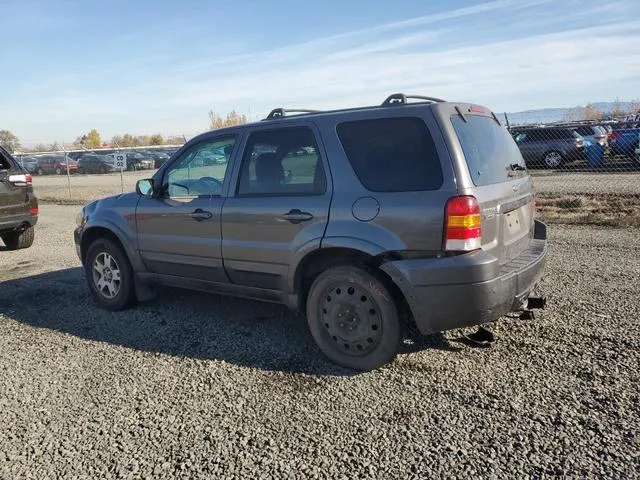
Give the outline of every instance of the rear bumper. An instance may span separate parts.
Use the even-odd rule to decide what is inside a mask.
[[[13,231],[25,229],[25,226],[32,226],[36,225],[38,219],[38,215],[33,215],[29,213],[23,213],[25,214],[13,215],[4,218],[0,218],[0,233],[5,233]]]
[[[506,264],[499,266],[497,258],[482,251],[451,257],[396,261],[385,263],[381,267],[393,280],[403,293],[412,312],[416,324],[422,335],[494,321],[509,312],[520,310],[531,292],[543,275],[547,254],[546,227],[543,223],[536,221],[535,235],[528,249]]]

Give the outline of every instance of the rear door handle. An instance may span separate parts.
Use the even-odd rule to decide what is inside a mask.
[[[197,221],[202,221],[208,219],[210,219],[213,215],[211,212],[202,210],[203,209],[196,209],[195,211],[190,214],[191,218],[192,218]]]
[[[297,224],[302,222],[311,220],[313,217],[313,215],[307,212],[304,212],[298,209],[292,209],[287,213],[280,216],[280,218],[294,224]]]

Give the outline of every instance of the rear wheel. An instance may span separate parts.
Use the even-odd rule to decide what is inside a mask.
[[[33,244],[35,235],[34,234],[34,228],[32,226],[21,232],[13,232],[2,235],[2,238],[8,250],[15,250],[29,248]]]
[[[55,172],[57,175],[61,175],[62,174],[62,170],[61,167],[56,167],[55,170]]]
[[[135,291],[133,279],[133,270],[126,255],[119,245],[106,238],[99,238],[90,245],[84,263],[85,273],[90,290],[94,298],[101,307],[107,310],[114,311],[125,309],[135,304]]]
[[[307,299],[307,317],[310,330],[315,341],[324,354],[335,363],[348,368],[364,371],[372,370],[391,362],[396,356],[402,336],[400,316],[392,296],[382,281],[363,269],[353,266],[342,266],[329,269],[319,275],[313,283]]]
[[[544,154],[543,161],[544,165],[548,168],[558,168],[562,165],[563,161],[562,154],[556,151],[551,151]]]
[[[39,175],[43,175],[44,173],[43,169],[42,168],[38,168],[37,170],[37,174]]]

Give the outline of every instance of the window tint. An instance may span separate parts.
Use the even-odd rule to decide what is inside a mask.
[[[172,198],[183,197],[214,196],[222,194],[222,187],[226,174],[229,158],[235,142],[235,136],[229,136],[205,141],[195,145],[182,154],[177,160],[167,171],[164,176],[163,187],[165,194]]]
[[[323,194],[326,188],[326,180],[314,134],[309,127],[294,127],[254,132],[250,135],[244,153],[241,173],[237,193],[241,195],[304,195]]]
[[[422,120],[417,118],[400,117],[394,118],[346,122],[338,125],[337,132],[348,159],[361,183],[370,191],[381,192],[436,190],[443,184],[443,174],[433,138]]]
[[[509,180],[511,175],[518,174],[519,169],[514,169],[515,165],[524,168],[524,161],[518,147],[506,128],[501,126],[491,117],[468,115],[466,123],[458,114],[450,118],[458,137],[474,184],[478,186],[493,184]]]

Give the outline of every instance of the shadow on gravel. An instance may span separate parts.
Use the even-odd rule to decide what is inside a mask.
[[[139,305],[133,309],[121,312],[107,312],[97,307],[90,297],[81,268],[73,268],[3,281],[0,293],[0,313],[13,319],[33,326],[55,330],[90,340],[108,343],[138,350],[176,356],[219,361],[265,370],[324,375],[353,375],[357,373],[337,366],[328,361],[315,345],[308,330],[305,319],[292,313],[284,306],[182,290],[162,289],[157,299]],[[442,336],[431,336],[404,344],[401,352],[405,353],[434,348],[456,351]],[[28,275],[30,269],[37,269],[36,265],[22,265],[20,275]]]

